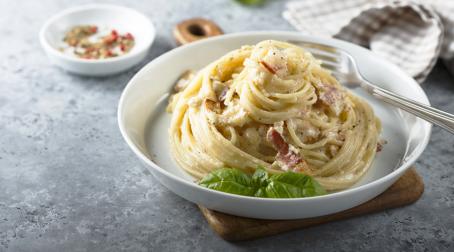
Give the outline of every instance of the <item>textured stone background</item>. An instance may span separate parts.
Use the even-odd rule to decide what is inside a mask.
[[[454,136],[435,127],[429,146],[418,162],[417,167],[426,184],[426,190],[421,200],[411,206],[249,242],[229,243],[219,238],[208,226],[195,206],[168,191],[146,172],[121,138],[116,121],[117,102],[124,86],[141,65],[123,74],[107,78],[87,78],[71,75],[49,64],[38,42],[38,31],[46,19],[64,8],[93,1],[76,0],[58,1],[16,1],[0,0],[0,122],[0,251],[113,251],[118,250],[151,251],[222,251],[255,249],[263,251],[288,250],[294,251],[321,250],[375,250],[379,251],[418,250],[443,251],[454,250]],[[152,19],[158,29],[158,36],[147,59],[142,65],[175,46],[171,34],[171,29],[179,20],[195,16],[203,16],[215,20],[228,32],[255,30],[289,30],[293,29],[280,17],[284,1],[273,1],[261,8],[246,8],[230,0],[179,1],[157,0],[106,1],[119,3],[142,11]],[[433,105],[454,113],[454,81],[442,65],[438,65],[424,85]]]

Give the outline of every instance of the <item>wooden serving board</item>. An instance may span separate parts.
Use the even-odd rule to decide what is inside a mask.
[[[363,215],[375,212],[398,207],[410,204],[418,200],[421,196],[424,190],[424,185],[422,180],[414,168],[410,168],[399,180],[388,189],[380,195],[365,203],[356,207],[337,213],[320,217],[294,220],[265,220],[248,218],[235,216],[215,211],[199,206],[203,214],[214,231],[226,240],[233,241],[245,240],[258,238],[273,235],[292,230],[304,228]]]

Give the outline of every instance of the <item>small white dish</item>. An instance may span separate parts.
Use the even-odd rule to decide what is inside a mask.
[[[169,150],[168,131],[171,116],[165,112],[168,95],[179,75],[187,69],[198,70],[227,52],[247,44],[252,45],[266,39],[285,40],[302,40],[328,44],[342,49],[348,52],[355,58],[362,73],[368,80],[380,86],[425,104],[429,104],[427,97],[419,85],[396,66],[368,50],[353,44],[334,39],[305,36],[295,32],[250,32],[246,33],[232,34],[207,39],[177,48],[152,61],[134,76],[125,89],[120,99],[118,111],[118,121],[121,132],[127,143],[134,152],[146,165],[154,176],[164,185],[175,193],[188,200],[212,209],[240,216],[267,219],[291,219],[315,217],[330,214],[354,207],[371,199],[383,192],[398,179],[416,160],[424,150],[430,137],[431,124],[377,100],[359,89],[352,91],[368,101],[382,122],[383,129],[381,137],[388,141],[382,151],[378,153],[371,167],[362,179],[351,188],[326,195],[308,198],[288,199],[275,199],[247,197],[211,190],[200,186],[174,162]]]
[[[137,64],[145,58],[152,43],[155,37],[155,29],[151,21],[145,16],[139,12],[129,8],[114,5],[98,4],[90,4],[67,9],[50,18],[44,25],[41,30],[39,35],[41,45],[51,61],[55,64],[70,72],[82,75],[93,76],[104,76],[114,74],[128,69]],[[65,54],[59,50],[61,43],[66,32],[72,27],[78,25],[94,25],[107,27],[118,30],[121,33],[129,32],[134,36],[135,44],[131,51],[124,55],[111,58],[95,60],[77,58],[77,57]]]

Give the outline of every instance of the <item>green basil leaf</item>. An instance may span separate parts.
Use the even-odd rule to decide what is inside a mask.
[[[282,182],[278,181],[271,181],[267,186],[265,189],[266,193],[266,196],[270,198],[297,198],[304,197],[303,190],[301,187],[296,186]]]
[[[305,190],[304,194],[307,195],[306,197],[321,195],[323,195],[327,193],[325,189],[313,178],[309,176],[307,176],[308,178],[305,185]]]
[[[267,198],[266,187],[261,187],[263,188],[259,188],[255,193],[254,196],[256,197]]]
[[[326,192],[315,179],[302,173],[286,172],[287,173],[275,174],[270,177],[270,181],[266,188],[266,193],[267,197],[274,198],[289,198],[308,197],[326,194]]]
[[[259,166],[255,171],[252,177],[252,180],[254,184],[258,187],[266,187],[266,186],[268,183],[268,178],[269,178],[268,174],[263,167]]]
[[[309,177],[309,176],[306,175],[301,173],[289,172],[284,172],[286,173],[275,174],[270,177],[270,180],[275,181],[283,182],[284,183],[297,186],[300,187],[304,187]]]
[[[250,176],[237,169],[226,168],[222,168],[214,171],[209,174],[202,179],[199,183],[202,186],[212,189],[229,193],[248,196],[253,196],[257,190],[256,186],[252,182],[252,180]]]
[[[251,176],[238,169],[226,168],[219,169],[212,172],[203,178],[199,183],[200,185],[211,189],[239,195],[260,197],[269,198],[293,198],[308,197],[326,194],[326,192],[316,180],[311,177],[301,173],[288,172],[279,174],[269,175],[263,167],[258,167],[253,175]]]

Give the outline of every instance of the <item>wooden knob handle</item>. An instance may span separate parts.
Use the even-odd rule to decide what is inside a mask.
[[[223,34],[222,30],[220,29],[218,25],[211,21],[206,19],[200,18],[189,19],[178,23],[174,29],[174,36],[176,40],[179,45],[185,44],[208,37],[215,36]]]

